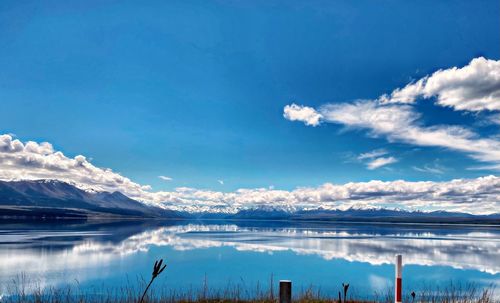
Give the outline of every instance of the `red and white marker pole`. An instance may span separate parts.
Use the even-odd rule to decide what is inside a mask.
[[[402,301],[402,255],[396,255],[395,266],[395,303],[401,303]]]

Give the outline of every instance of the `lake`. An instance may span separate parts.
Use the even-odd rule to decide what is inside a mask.
[[[446,286],[452,283],[462,284],[473,283],[481,287],[491,285],[500,287],[500,228],[489,226],[450,226],[428,225],[344,223],[340,224],[243,221],[202,221],[146,221],[104,222],[87,222],[69,221],[36,223],[0,222],[0,295],[7,295],[13,280],[22,278],[41,287],[57,287],[74,284],[84,291],[103,287],[114,287],[135,283],[142,277],[149,280],[154,260],[164,258],[168,267],[153,286],[157,288],[185,291],[189,289],[197,291],[206,285],[211,289],[222,289],[231,285],[239,285],[250,292],[269,287],[271,280],[289,279],[293,281],[294,293],[312,286],[325,294],[335,295],[344,281],[351,284],[350,290],[359,297],[372,298],[375,292],[383,293],[393,286],[395,254],[403,254],[403,289],[419,291],[429,287]]]

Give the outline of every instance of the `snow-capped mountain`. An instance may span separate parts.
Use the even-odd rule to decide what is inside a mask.
[[[30,209],[30,213],[43,211],[42,212],[46,213],[50,210],[68,210],[68,214],[76,211],[82,213],[123,215],[132,216],[157,216],[161,210],[153,208],[135,200],[131,199],[119,192],[103,192],[83,190],[78,188],[71,184],[65,182],[54,180],[26,180],[22,181],[0,181],[0,204],[4,213],[8,212],[7,209],[20,211]],[[59,215],[65,212],[58,211]]]

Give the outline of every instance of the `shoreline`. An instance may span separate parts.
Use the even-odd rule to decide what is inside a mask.
[[[452,222],[428,222],[418,221],[364,220],[334,219],[323,219],[313,220],[309,219],[305,220],[299,219],[278,219],[228,218],[167,218],[118,216],[99,216],[77,217],[69,217],[61,216],[53,217],[31,216],[20,216],[0,215],[0,223],[11,221],[31,223],[56,222],[117,222],[149,221],[162,222],[200,222],[204,223],[215,222],[271,222],[297,224],[322,224],[331,225],[348,224],[352,225],[356,224],[369,225],[389,225],[412,226],[423,226],[478,227],[483,227],[500,228],[500,222],[496,223],[484,223],[480,222],[476,223]]]
[[[112,287],[108,287],[104,283],[99,287],[85,290],[81,288],[77,280],[72,284],[42,287],[38,284],[26,285],[31,282],[24,275],[13,280],[9,293],[0,293],[0,303],[18,303],[22,302],[31,303],[95,303],[99,302],[118,303],[137,303],[146,285],[146,279],[137,277],[137,283]],[[143,302],[188,303],[228,302],[251,303],[276,303],[280,302],[279,282],[273,280],[273,275],[267,285],[258,283],[253,290],[243,284],[233,284],[229,282],[227,286],[219,289],[210,288],[207,281],[195,288],[191,284],[188,288],[172,289],[168,287],[168,279],[158,283],[149,290]],[[457,284],[451,283],[442,289],[438,286],[428,286],[424,289],[416,290],[405,288],[402,297],[404,303],[500,303],[500,294],[496,293],[495,285],[481,288],[474,284]],[[359,295],[354,284],[345,295],[343,285],[338,285],[338,290],[333,290],[328,293],[317,287],[310,285],[306,288],[300,287],[292,287],[292,301],[303,303],[358,303],[362,302],[385,303],[394,303],[394,288],[389,286],[382,290],[374,291],[369,295]]]

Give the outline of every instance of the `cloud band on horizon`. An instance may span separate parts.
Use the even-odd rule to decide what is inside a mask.
[[[429,181],[411,182],[401,180],[385,181],[354,182],[343,184],[327,183],[317,187],[300,187],[290,191],[271,188],[238,189],[232,192],[224,192],[183,187],[170,191],[152,191],[150,186],[138,184],[110,169],[97,167],[92,164],[82,155],[78,155],[73,158],[68,157],[59,151],[55,151],[52,145],[46,142],[40,143],[31,141],[24,143],[8,134],[0,136],[0,180],[11,180],[55,179],[71,183],[82,189],[104,191],[119,191],[134,199],[172,209],[194,212],[236,212],[243,209],[274,206],[290,210],[327,209],[372,208],[380,208],[430,211],[439,210],[484,214],[496,213],[500,207],[500,177],[489,176],[472,179],[459,179],[443,182],[433,182]]]

